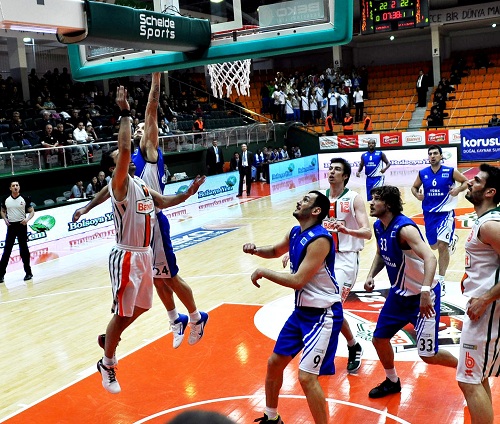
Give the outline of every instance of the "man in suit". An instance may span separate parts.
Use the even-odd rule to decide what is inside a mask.
[[[251,186],[251,172],[253,161],[253,154],[247,150],[247,145],[242,143],[242,151],[238,163],[238,168],[240,177],[238,193],[237,197],[241,197],[243,190],[243,178],[247,179],[246,180],[246,188],[247,196],[251,195],[250,194]]]
[[[416,88],[418,96],[418,107],[426,107],[427,100],[428,82],[428,76],[424,73],[422,69],[421,71],[420,69],[418,78],[416,84]]]
[[[217,140],[212,140],[212,146],[207,149],[206,162],[207,169],[209,177],[211,175],[221,174],[223,172],[223,168],[224,160],[222,148],[218,148],[218,144]]]

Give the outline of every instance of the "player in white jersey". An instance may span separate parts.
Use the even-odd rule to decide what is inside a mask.
[[[370,240],[372,236],[365,204],[358,193],[346,187],[351,174],[351,166],[344,158],[332,158],[328,178],[330,188],[325,192],[330,202],[329,216],[323,221],[323,226],[332,234],[336,250],[335,271],[336,278],[342,290],[342,302],[344,302],[356,281],[359,268],[359,253],[364,247],[364,240]],[[348,322],[344,317],[341,332],[347,341],[349,353],[347,367],[348,372],[355,372],[360,368],[363,349],[356,339],[350,328]]]
[[[492,424],[494,420],[489,377],[493,376],[498,377],[500,366],[499,348],[500,338],[500,260],[500,209],[498,205],[500,201],[500,168],[481,163],[478,174],[469,183],[465,198],[471,202],[478,217],[465,244],[465,273],[462,282],[463,294],[469,298],[460,341],[460,354],[457,371],[457,381],[466,399],[472,424]]]
[[[450,258],[450,250],[453,254],[458,236],[454,236],[454,209],[457,203],[457,195],[467,188],[467,178],[456,169],[442,165],[443,156],[441,146],[435,145],[428,148],[429,167],[420,170],[411,189],[412,194],[422,203],[427,241],[433,250],[438,249],[438,273],[437,278],[442,287],[441,295],[445,295],[445,286],[444,281]],[[419,189],[423,186],[423,192]]]
[[[121,388],[116,378],[116,359],[115,352],[122,333],[130,325],[143,313],[150,309],[152,302],[153,285],[151,243],[152,228],[155,218],[155,206],[162,208],[171,206],[171,199],[148,188],[143,181],[133,175],[136,167],[131,160],[131,145],[130,108],[127,98],[127,90],[120,86],[117,92],[116,104],[121,108],[121,118],[118,139],[118,148],[106,152],[100,164],[113,173],[108,186],[112,200],[117,243],[110,253],[109,267],[113,292],[113,315],[107,327],[104,342],[104,357],[96,364],[102,378],[102,385],[110,393],[119,393]],[[191,185],[185,198],[195,193],[203,181],[201,177]]]
[[[154,283],[157,293],[165,307],[170,321],[173,337],[173,347],[177,348],[181,343],[184,337],[185,330],[189,321],[191,329],[188,342],[192,345],[198,342],[204,334],[204,328],[208,319],[208,313],[198,311],[191,288],[179,275],[175,256],[170,238],[170,230],[168,220],[161,210],[156,208],[157,220],[153,228],[153,238],[151,246],[153,251],[153,259]],[[145,123],[139,125],[134,134],[134,139],[140,145],[134,153],[132,159],[137,168],[137,173],[146,183],[152,189],[160,193],[164,192],[165,183],[164,176],[163,157],[159,151],[157,112],[160,84],[160,73],[153,73],[151,87],[148,100]],[[109,197],[107,190],[103,190],[86,206],[77,210],[73,217],[73,221],[78,220],[80,216],[88,212],[95,206],[103,202]],[[178,313],[173,296],[172,289],[189,311],[189,316]],[[181,196],[171,196],[171,206],[181,203],[185,199]],[[104,335],[100,335],[98,341],[100,346],[104,346]]]

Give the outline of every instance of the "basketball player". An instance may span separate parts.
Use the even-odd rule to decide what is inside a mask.
[[[426,237],[431,248],[438,251],[438,281],[441,285],[442,295],[445,295],[445,276],[450,260],[450,249],[453,253],[458,237],[454,232],[455,227],[454,218],[454,209],[457,204],[457,195],[467,188],[467,178],[454,168],[442,165],[443,156],[441,146],[435,145],[428,148],[429,167],[420,170],[411,189],[413,195],[422,202]],[[420,193],[420,188],[423,184],[424,193]],[[456,187],[455,182],[461,183]]]
[[[117,245],[110,251],[109,266],[113,296],[112,317],[107,327],[104,342],[104,357],[96,364],[102,378],[102,385],[109,392],[115,394],[120,392],[121,388],[116,378],[116,368],[117,362],[115,351],[123,331],[152,306],[153,280],[152,255],[150,245],[155,217],[155,206],[163,208],[171,206],[171,198],[149,189],[141,179],[132,176],[136,168],[131,159],[131,143],[130,108],[127,98],[127,90],[120,86],[117,92],[116,104],[121,108],[121,118],[118,136],[118,148],[106,152],[100,164],[113,173],[108,187],[112,202]],[[189,188],[184,200],[197,191],[205,178],[197,178]]]
[[[334,359],[343,318],[340,289],[335,279],[334,265],[335,251],[331,234],[322,227],[322,221],[328,214],[330,203],[325,195],[317,191],[311,191],[299,201],[293,214],[299,223],[281,241],[274,245],[257,247],[252,243],[248,243],[243,246],[243,252],[265,258],[277,258],[290,251],[291,273],[287,274],[263,268],[256,268],[251,277],[252,283],[258,287],[260,278],[265,278],[275,283],[295,290],[295,308],[282,329],[268,363],[265,387],[266,397],[266,405],[264,416],[255,420],[264,423],[284,424],[277,410],[284,369],[297,354],[302,351],[299,364],[299,379],[315,423],[320,424],[327,424],[328,418],[325,396],[318,379],[318,375],[331,375],[335,373]]]
[[[367,200],[371,201],[371,188],[378,187],[384,185],[385,179],[385,173],[391,165],[386,156],[381,150],[375,150],[376,143],[373,139],[368,142],[368,151],[362,154],[360,162],[356,176],[360,178],[361,172],[365,167]]]
[[[372,235],[369,225],[368,217],[364,203],[358,193],[346,187],[351,174],[351,166],[344,158],[332,158],[329,171],[328,180],[331,187],[325,192],[330,202],[329,214],[323,222],[323,227],[332,234],[336,250],[335,259],[335,276],[337,281],[342,289],[341,297],[344,302],[356,281],[359,268],[359,253],[364,247],[364,240],[370,240]],[[347,371],[353,374],[361,367],[361,359],[363,351],[362,347],[357,341],[350,328],[348,321],[344,318],[341,330],[342,335],[346,338],[348,345],[348,352]],[[286,266],[288,255],[283,258],[283,265]]]
[[[500,340],[500,283],[499,273],[500,267],[500,209],[498,205],[500,201],[500,169],[486,164],[481,164],[477,175],[469,183],[465,198],[471,202],[478,217],[465,244],[466,255],[463,285],[463,294],[468,297],[467,312],[464,319],[460,343],[460,352],[457,373],[458,384],[465,397],[471,417],[472,424],[493,424],[494,418],[489,376],[498,376],[500,359],[497,353]]]
[[[170,238],[170,225],[168,220],[161,210],[156,208],[157,219],[156,224],[153,228],[153,235],[152,248],[154,256],[154,282],[156,290],[167,311],[169,318],[173,335],[173,347],[177,349],[183,340],[186,327],[190,324],[190,334],[188,340],[189,345],[195,344],[204,336],[204,329],[208,319],[208,313],[198,311],[190,286],[180,277],[175,255]],[[150,187],[159,193],[163,193],[166,181],[164,170],[163,155],[159,147],[157,113],[161,73],[153,73],[151,87],[148,100],[145,123],[140,124],[134,135],[134,140],[139,143],[139,148],[134,152],[132,159],[136,167],[136,173]],[[91,203],[75,212],[74,221],[97,205],[109,198],[105,190],[97,195]],[[189,316],[177,312],[172,289],[189,311]],[[102,335],[98,344],[102,344]]]
[[[381,310],[373,336],[373,343],[386,374],[386,379],[368,393],[370,398],[378,398],[401,392],[401,384],[394,366],[394,354],[390,341],[395,334],[409,323],[413,324],[417,333],[417,352],[424,362],[451,367],[457,367],[457,360],[452,354],[438,347],[438,335],[440,316],[440,286],[434,279],[437,261],[428,245],[424,241],[419,229],[411,219],[402,214],[403,207],[399,188],[392,186],[384,186],[371,189],[372,199],[370,205],[370,215],[379,219],[373,224],[377,243],[377,252],[364,285],[366,292],[372,292],[375,287],[374,278],[385,266],[391,286],[388,296]]]

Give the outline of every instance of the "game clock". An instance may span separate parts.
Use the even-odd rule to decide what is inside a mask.
[[[401,29],[425,27],[429,25],[429,17],[428,0],[361,0],[361,34],[370,34],[396,30]]]

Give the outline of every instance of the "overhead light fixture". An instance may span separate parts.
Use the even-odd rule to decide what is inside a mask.
[[[492,26],[494,28],[496,28],[497,24],[495,23],[493,23]]]
[[[221,3],[225,0],[210,0],[211,3]]]
[[[392,35],[389,37],[390,41],[393,41],[395,39],[394,35]]]
[[[26,37],[24,39],[23,37],[23,42],[27,44],[31,43],[33,40],[32,38]]]

